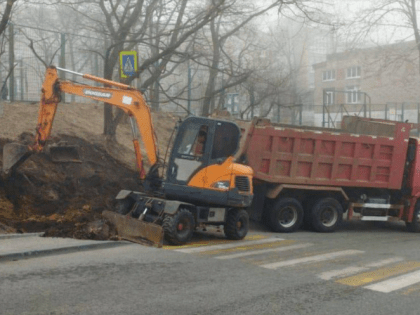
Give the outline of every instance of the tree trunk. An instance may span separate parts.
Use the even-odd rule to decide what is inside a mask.
[[[104,129],[103,134],[112,138],[115,138],[117,125],[116,127],[113,117],[113,108],[112,104],[104,103]],[[113,65],[110,64],[110,60],[114,60],[108,56],[104,63],[104,78],[110,80],[112,80],[113,70]]]
[[[212,20],[210,25],[211,29],[213,48],[213,57],[209,75],[209,79],[207,85],[204,99],[203,103],[202,114],[205,117],[210,115],[212,109],[214,109],[214,98],[215,82],[219,71],[218,66],[219,68],[220,52],[220,43],[218,31],[220,29],[215,27],[215,22],[216,21]]]

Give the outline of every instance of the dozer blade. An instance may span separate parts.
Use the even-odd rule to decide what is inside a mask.
[[[49,153],[51,158],[53,162],[74,162],[81,163],[80,157],[76,146],[50,146],[49,149]]]
[[[3,146],[3,167],[2,171],[7,174],[12,170],[17,168],[21,164],[33,153],[29,151],[28,146],[17,143],[9,143]]]
[[[108,211],[103,211],[102,216],[108,220],[116,227],[118,235],[123,239],[141,244],[145,244],[146,243],[160,248],[163,244],[163,238],[164,234],[162,226],[153,223],[147,222],[142,221],[131,217],[132,216],[118,214],[114,212]]]

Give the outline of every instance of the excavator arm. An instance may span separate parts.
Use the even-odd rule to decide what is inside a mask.
[[[47,69],[44,81],[42,87],[42,91],[35,142],[33,145],[28,148],[30,152],[41,152],[50,136],[54,119],[58,104],[61,99],[61,93],[72,94],[91,99],[108,103],[121,109],[130,116],[130,120],[132,124],[133,137],[133,141],[136,157],[136,163],[142,179],[144,179],[145,175],[139,143],[134,125],[136,123],[140,132],[146,151],[151,166],[155,165],[158,160],[157,148],[150,110],[142,94],[137,90],[127,85],[86,74],[82,74],[52,66]],[[67,81],[62,81],[58,78],[57,69],[75,74],[89,80],[104,84],[107,87],[99,87],[74,83]],[[16,164],[22,164],[21,157],[17,157],[13,162],[13,156],[10,163],[6,167],[6,172]],[[28,154],[24,155],[20,154],[26,159]]]

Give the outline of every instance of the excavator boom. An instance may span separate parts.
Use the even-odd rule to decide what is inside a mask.
[[[52,127],[58,104],[61,99],[61,93],[77,95],[113,105],[121,109],[129,115],[136,123],[141,135],[149,161],[152,166],[157,163],[157,147],[154,134],[150,109],[139,91],[127,85],[86,74],[82,74],[64,69],[51,66],[47,69],[44,81],[42,87],[42,93],[36,131],[35,143],[28,147],[13,143],[7,145],[3,155],[4,159],[3,172],[6,173],[20,165],[30,154],[43,151],[46,142],[51,134]],[[57,69],[79,75],[86,79],[98,82],[113,87],[99,87],[73,83],[68,81],[62,81],[58,78]],[[133,143],[136,155],[136,163],[142,179],[145,176],[139,142],[136,136],[136,131],[133,125]],[[68,148],[53,148],[53,151],[60,161],[67,161],[78,160],[73,151]],[[63,151],[67,151],[65,155],[59,156]]]

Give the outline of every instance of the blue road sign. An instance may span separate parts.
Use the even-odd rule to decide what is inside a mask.
[[[120,62],[121,76],[122,78],[126,78],[132,76],[136,73],[137,69],[137,52],[135,51],[121,51],[120,54]]]

